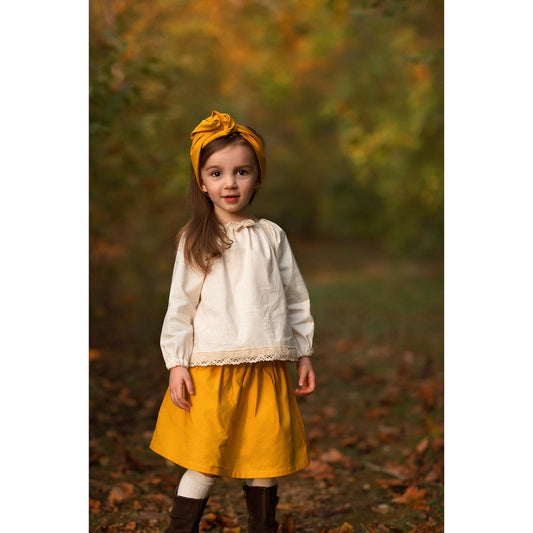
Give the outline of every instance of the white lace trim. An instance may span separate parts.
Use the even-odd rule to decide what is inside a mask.
[[[274,361],[298,361],[299,356],[294,348],[285,348],[279,349],[273,352],[255,348],[255,349],[238,350],[233,352],[221,352],[203,353],[201,352],[193,353],[189,365],[190,367],[201,366],[219,366]]]
[[[250,363],[277,361],[297,361],[299,357],[295,356],[290,357],[285,355],[285,357],[274,355],[264,355],[246,359],[238,358],[212,359],[195,361],[190,363],[190,367],[218,366],[235,365]]]

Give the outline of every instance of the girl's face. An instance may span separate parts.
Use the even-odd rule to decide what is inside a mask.
[[[200,172],[202,191],[206,192],[214,205],[214,209],[218,219],[223,224],[233,221],[238,221],[248,217],[248,207],[252,196],[259,187],[258,183],[258,167],[254,152],[249,146],[241,144],[231,144],[214,153],[207,159]]]

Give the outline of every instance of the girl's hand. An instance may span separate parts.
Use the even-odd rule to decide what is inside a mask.
[[[177,366],[170,369],[169,386],[170,397],[173,403],[178,407],[190,413],[191,403],[184,397],[184,387],[190,395],[194,395],[194,390],[192,380],[187,367]]]
[[[299,387],[295,390],[295,394],[299,396],[303,396],[311,394],[315,389],[315,375],[310,358],[309,356],[305,356],[298,359],[297,369],[299,376]]]

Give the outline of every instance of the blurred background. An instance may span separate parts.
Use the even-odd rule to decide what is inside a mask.
[[[139,351],[156,342],[166,304],[174,249],[174,236],[187,219],[186,193],[189,176],[189,133],[213,109],[230,113],[239,122],[256,128],[266,140],[268,168],[265,183],[254,203],[255,214],[277,221],[295,242],[335,242],[420,258],[441,259],[443,243],[443,3],[439,0],[265,0],[261,1],[165,0],[93,0],[90,4],[90,340],[94,349],[129,345]]]
[[[283,531],[359,532],[378,531],[442,532],[443,518],[443,6],[442,0],[149,0],[91,0],[90,13],[90,531],[136,531],[152,533],[165,529],[178,470],[147,449],[168,378],[159,348],[159,334],[166,309],[175,250],[175,236],[188,217],[186,199],[190,170],[190,131],[215,108],[258,130],[267,142],[267,175],[253,206],[255,215],[273,220],[285,228],[310,292],[316,326],[314,366],[318,377],[317,392],[299,402],[308,433],[311,466],[284,483],[282,521],[288,525]],[[227,531],[247,521],[244,507],[229,479],[215,487],[203,531]]]

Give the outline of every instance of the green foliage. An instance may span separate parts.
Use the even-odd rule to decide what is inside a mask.
[[[443,234],[443,2],[387,0],[230,1],[190,0],[95,0],[90,3],[90,113],[91,335],[94,342],[154,342],[164,308],[173,254],[173,237],[186,218],[186,191],[189,178],[189,131],[214,108],[234,114],[237,120],[257,128],[267,140],[268,176],[254,204],[257,214],[277,221],[293,236],[365,240],[397,251],[441,255]]]

